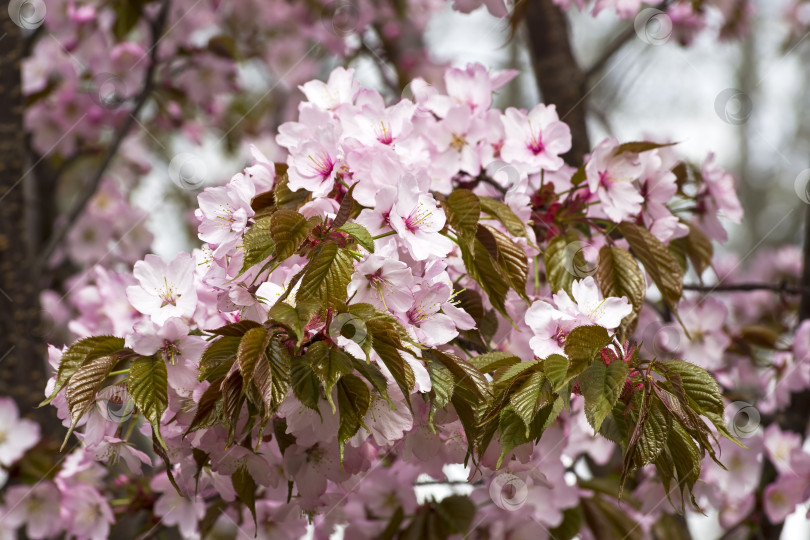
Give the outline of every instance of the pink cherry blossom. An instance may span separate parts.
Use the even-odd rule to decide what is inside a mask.
[[[528,172],[538,172],[542,170],[554,171],[560,169],[564,163],[560,155],[571,149],[571,137],[570,128],[559,119],[555,106],[539,104],[527,113],[514,108],[509,108],[504,112],[503,120],[506,136],[501,152],[501,157],[508,162],[525,165]]]
[[[10,398],[0,398],[0,464],[6,467],[11,466],[40,440],[40,425],[30,420],[20,418],[16,403]]]
[[[194,262],[188,253],[179,253],[169,264],[156,255],[147,255],[145,259],[135,264],[133,274],[140,285],[127,287],[126,294],[133,307],[145,315],[149,315],[154,323],[159,325],[165,323],[170,317],[190,317],[194,312],[197,302],[197,295],[194,283]]]
[[[634,217],[640,213],[644,199],[635,186],[633,181],[639,178],[642,172],[642,167],[637,154],[626,152],[617,153],[619,148],[619,142],[613,139],[606,139],[597,145],[587,162],[585,169],[589,190],[596,195],[601,204],[598,206],[611,221],[620,222]]]

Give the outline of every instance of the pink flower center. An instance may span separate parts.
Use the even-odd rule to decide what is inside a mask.
[[[385,123],[384,121],[380,121],[380,125],[379,130],[375,128],[375,132],[377,139],[380,143],[388,145],[393,142],[393,135],[390,126]]]
[[[538,155],[545,151],[545,147],[542,140],[539,136],[535,138],[534,136],[530,141],[527,146],[530,151],[535,155]]]
[[[311,155],[308,156],[313,164],[313,171],[323,179],[329,178],[334,168],[335,164],[330,155],[322,153],[315,157]]]
[[[608,171],[600,171],[599,174],[599,184],[603,187],[607,188],[608,187],[612,184],[612,180]]]

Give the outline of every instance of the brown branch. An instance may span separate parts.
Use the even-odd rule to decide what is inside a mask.
[[[52,254],[78,220],[97,191],[105,173],[116,156],[121,145],[137,121],[137,117],[153,92],[156,83],[155,78],[158,62],[158,44],[162,38],[169,10],[170,0],[163,0],[160,10],[156,18],[150,24],[152,39],[152,46],[149,53],[149,62],[145,75],[145,81],[141,90],[134,100],[134,105],[127,118],[116,132],[101,161],[91,179],[71,209],[66,213],[63,224],[59,227],[55,228],[51,237],[39,257],[37,264],[39,270],[44,269]]]
[[[806,286],[788,286],[785,282],[777,284],[759,283],[748,283],[707,285],[689,284],[684,284],[683,290],[696,291],[708,293],[715,292],[739,292],[762,291],[770,291],[783,294],[802,295],[810,293],[810,287]]]
[[[527,0],[528,4],[525,8],[525,20],[534,72],[538,87],[545,103],[556,105],[560,118],[570,126],[572,137],[572,148],[565,156],[567,163],[576,166],[581,164],[585,156],[590,150],[590,143],[586,122],[587,93],[585,76],[572,52],[568,31],[568,22],[563,11],[550,0]]]
[[[22,416],[33,418],[39,422],[45,434],[60,424],[53,409],[34,409],[42,398],[47,379],[46,364],[46,350],[40,336],[39,280],[34,270],[34,250],[31,244],[32,236],[27,220],[31,217],[26,207],[26,194],[33,178],[32,169],[26,167],[26,147],[23,117],[25,101],[22,91],[21,66],[25,48],[25,42],[21,28],[15,25],[8,13],[9,0],[0,0],[0,119],[0,259],[0,395],[14,398]]]
[[[590,79],[605,67],[605,66],[614,55],[628,42],[636,35],[635,29],[633,25],[629,25],[610,43],[607,46],[600,56],[585,72],[585,78]]]

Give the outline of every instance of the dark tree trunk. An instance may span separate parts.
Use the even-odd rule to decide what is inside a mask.
[[[14,398],[23,416],[35,418],[43,424],[46,430],[55,425],[53,412],[50,408],[34,409],[44,396],[46,380],[46,353],[40,330],[39,283],[34,271],[34,255],[26,225],[26,205],[24,184],[31,182],[26,162],[25,133],[23,127],[24,100],[21,88],[21,62],[24,52],[24,38],[21,30],[8,16],[8,0],[0,0],[0,196],[0,359],[0,395]]]
[[[587,100],[586,77],[573,54],[570,43],[566,15],[550,0],[528,0],[525,9],[525,19],[535,77],[544,103],[556,105],[560,118],[570,126],[572,135],[572,148],[565,158],[567,162],[573,166],[580,166],[586,153],[590,153],[590,144],[586,122],[586,106]]]

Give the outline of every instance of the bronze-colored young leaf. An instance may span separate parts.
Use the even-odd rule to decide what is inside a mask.
[[[526,226],[520,218],[516,216],[509,206],[498,200],[488,197],[479,197],[480,205],[482,211],[495,218],[502,223],[508,232],[514,236],[526,237]]]
[[[517,356],[513,354],[499,351],[494,351],[470,358],[469,362],[475,366],[481,373],[488,374],[502,368],[507,368],[513,365],[520,363],[521,359]]]
[[[253,381],[264,404],[264,413],[263,417],[266,421],[274,414],[286,396],[291,384],[290,363],[290,354],[283,344],[277,339],[271,339],[265,353],[256,363],[253,375]]]
[[[142,357],[135,359],[132,363],[127,380],[127,389],[136,406],[141,413],[150,423],[157,439],[163,447],[166,447],[160,432],[160,424],[161,418],[168,405],[168,374],[165,360],[157,355],[152,357]]]
[[[554,354],[543,360],[543,370],[547,378],[551,384],[552,390],[555,392],[559,391],[568,381],[567,375],[569,367],[569,360],[564,356],[558,354]]]
[[[677,304],[682,295],[683,285],[683,273],[676,259],[663,243],[643,227],[623,221],[618,227],[621,233],[629,243],[633,253],[641,262],[661,293],[664,300],[673,312],[677,310]]]
[[[564,289],[570,296],[573,282],[586,276],[586,274],[580,275],[577,269],[587,267],[582,250],[572,250],[569,246],[580,241],[579,235],[573,230],[569,230],[563,235],[559,235],[550,239],[543,254],[546,278],[553,293]]]
[[[50,396],[39,405],[40,407],[50,403],[67,383],[70,378],[86,360],[96,357],[111,355],[124,349],[124,339],[111,336],[94,336],[79,340],[70,346],[62,355],[57,373],[55,386]]]
[[[252,320],[247,319],[228,324],[213,330],[208,330],[209,333],[220,336],[239,337],[243,336],[250,329],[259,327],[262,325]]]
[[[451,372],[457,385],[462,385],[469,389],[478,399],[485,399],[489,395],[488,382],[482,373],[472,364],[456,355],[449,352],[444,352],[433,349],[425,351],[425,355],[440,363]]]
[[[194,416],[185,434],[190,433],[199,429],[210,427],[216,423],[217,417],[217,406],[222,399],[223,394],[221,387],[224,379],[218,379],[212,383],[203,393],[197,405]]]
[[[486,244],[489,237],[494,241],[497,252],[497,261],[499,265],[504,271],[510,286],[514,290],[523,298],[529,300],[526,291],[526,284],[528,276],[528,260],[523,248],[518,245],[508,237],[496,229],[485,225],[479,227],[479,232],[483,229],[490,233],[481,237],[482,243]]]
[[[481,204],[478,198],[472,191],[465,189],[455,189],[448,197],[444,204],[448,222],[458,235],[460,239],[466,242],[470,242],[476,233],[481,210]]]
[[[365,383],[358,377],[354,375],[346,375],[340,379],[337,385],[338,391],[338,403],[340,418],[338,433],[340,460],[342,461],[345,442],[353,437],[364,423],[363,419],[370,405],[370,392]]]
[[[699,278],[706,269],[710,267],[714,254],[712,242],[705,233],[692,223],[686,223],[690,230],[686,240],[686,252]]]
[[[617,246],[603,246],[599,253],[599,263],[596,269],[596,278],[604,297],[626,297],[633,307],[633,312],[622,320],[622,326],[626,335],[631,333],[644,302],[646,287],[646,279],[634,257],[627,251]]]
[[[87,359],[72,375],[67,384],[65,394],[69,409],[71,422],[70,427],[62,446],[64,446],[73,430],[81,418],[93,404],[97,394],[114,365],[119,361],[119,357],[113,354]]]

